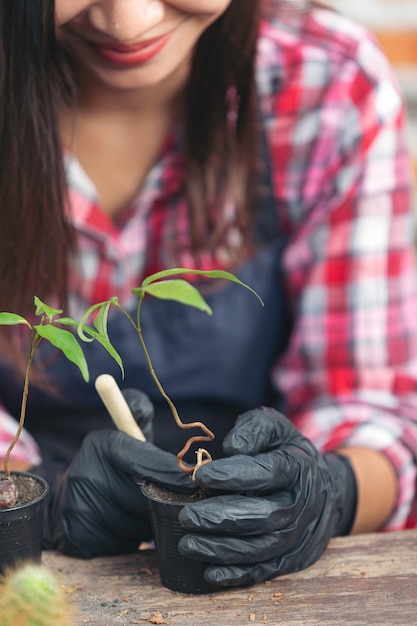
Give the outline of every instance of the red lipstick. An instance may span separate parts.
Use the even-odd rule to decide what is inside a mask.
[[[92,44],[98,54],[108,61],[116,65],[127,67],[144,64],[156,56],[165,46],[171,38],[171,33],[163,36],[132,45],[128,46],[120,45],[112,45]]]

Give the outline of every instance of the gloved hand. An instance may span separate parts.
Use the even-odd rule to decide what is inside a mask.
[[[273,409],[263,408],[247,412],[239,417],[234,427],[224,440],[223,449],[229,457],[205,464],[195,472],[197,483],[206,488],[230,492],[185,506],[179,514],[180,523],[191,532],[180,540],[179,549],[182,555],[210,563],[205,571],[205,580],[217,586],[242,586],[256,583],[305,568],[317,560],[325,549],[331,537],[350,533],[356,509],[356,480],[348,458],[336,453],[320,454],[310,441],[300,434],[286,418]]]
[[[136,483],[148,479],[168,487],[173,491],[192,492],[195,488],[190,477],[179,470],[175,456],[161,450],[149,442],[141,442],[117,430],[100,430],[91,433],[85,438],[78,453],[68,468],[56,477],[48,509],[49,513],[47,522],[52,547],[70,555],[85,558],[102,555],[119,554],[134,551],[140,542],[152,538],[147,501]],[[153,408],[146,394],[124,392],[125,396],[144,432],[150,435]]]

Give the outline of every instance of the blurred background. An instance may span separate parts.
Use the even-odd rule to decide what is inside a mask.
[[[327,4],[331,5],[341,12],[351,16],[372,30],[391,62],[399,79],[406,102],[408,114],[408,139],[413,161],[415,178],[417,187],[417,0],[324,0]]]

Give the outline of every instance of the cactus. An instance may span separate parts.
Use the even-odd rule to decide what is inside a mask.
[[[0,581],[0,626],[74,626],[75,609],[70,603],[64,591],[54,576],[45,566],[38,564],[26,563],[13,570],[9,570]]]

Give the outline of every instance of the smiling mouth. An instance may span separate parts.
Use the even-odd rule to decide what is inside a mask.
[[[114,50],[123,53],[128,53],[144,49],[155,44],[163,39],[169,35],[165,35],[163,36],[157,37],[135,44],[130,45],[120,44],[103,44],[97,43],[95,44],[97,47]]]
[[[167,44],[173,35],[169,33],[165,35],[132,45],[112,44],[103,44],[87,41],[90,47],[94,49],[97,54],[107,61],[116,65],[129,67],[146,63],[155,57]]]

